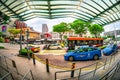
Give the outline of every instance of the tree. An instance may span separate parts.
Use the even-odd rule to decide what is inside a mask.
[[[12,29],[8,29],[8,32],[15,37],[15,35],[16,37],[18,33],[19,35],[20,31],[19,29],[10,28]]]
[[[72,23],[71,24],[71,28],[76,32],[74,33],[78,34],[80,34],[78,35],[82,37],[82,33],[83,34],[87,32],[87,25],[88,27],[87,23],[81,20],[76,20]]]
[[[96,37],[97,37],[101,34],[99,33],[102,33],[104,30],[103,26],[101,26],[97,24],[94,24],[90,26],[89,29],[88,29],[91,34],[92,34]]]
[[[0,31],[0,38],[3,34],[2,31],[1,33]]]
[[[1,12],[0,11],[0,16],[1,16],[0,20],[0,24],[7,24],[9,21],[10,17]]]
[[[53,32],[58,32],[60,35],[61,40],[62,40],[62,36],[65,31],[69,31],[69,29],[67,23],[61,22],[63,23],[58,24],[53,26]]]

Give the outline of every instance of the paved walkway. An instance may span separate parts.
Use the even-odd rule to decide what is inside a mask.
[[[7,56],[15,61],[17,65],[18,69],[18,70],[21,74],[25,74],[30,68],[32,70],[35,80],[54,80],[54,75],[56,71],[63,71],[61,69],[57,69],[53,67],[50,67],[50,72],[48,72],[50,73],[46,72],[46,65],[40,62],[36,61],[36,65],[33,65],[33,60],[32,59],[28,60],[27,58],[23,57],[16,56],[18,55],[18,51],[20,46],[18,45],[12,45],[8,43],[0,43],[0,46],[5,46],[6,49],[1,49],[0,51],[0,55],[4,55]],[[71,73],[69,72],[70,73],[65,74],[67,73],[60,75],[63,77],[67,76]],[[24,48],[26,45],[23,45]]]
[[[54,80],[54,75],[55,71],[59,71],[59,69],[51,68],[50,66],[50,71],[48,74],[46,71],[46,65],[37,61],[36,60],[36,65],[33,65],[33,60],[32,59],[28,60],[27,58],[23,57],[16,56],[18,55],[19,45],[13,45],[6,43],[4,44],[0,43],[0,46],[4,46],[7,48],[3,50],[2,48],[0,51],[0,55],[4,55],[10,58],[16,62],[18,69],[18,71],[22,74],[26,74],[26,73],[30,68],[32,70],[35,80]],[[25,47],[25,46],[26,45],[22,46]]]

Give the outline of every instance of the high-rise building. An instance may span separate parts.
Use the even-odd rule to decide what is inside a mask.
[[[42,24],[42,32],[43,34],[49,31],[48,30],[47,24]]]

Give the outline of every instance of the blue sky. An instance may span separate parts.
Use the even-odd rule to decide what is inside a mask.
[[[49,32],[51,32],[53,28],[52,29],[53,25],[54,25],[58,24],[62,22],[64,22],[69,23],[74,21],[76,19],[72,18],[65,18],[53,19],[49,20],[51,19],[36,18],[29,20],[24,23],[27,23],[28,26],[33,27],[33,29],[39,32],[43,31],[42,30],[42,24],[47,24],[48,28],[49,28]],[[107,25],[104,26],[105,32],[111,31],[115,29],[118,30],[116,29],[120,29],[120,21],[117,21],[117,22]]]

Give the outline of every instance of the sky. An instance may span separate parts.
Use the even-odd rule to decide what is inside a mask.
[[[42,24],[47,24],[49,31],[50,33],[52,30],[54,25],[58,24],[62,22],[64,22],[69,23],[74,21],[76,19],[72,18],[66,18],[52,19],[47,19],[39,18],[35,18],[30,20],[29,20],[25,22],[28,26],[33,27],[34,30],[40,32],[42,32]],[[118,21],[111,24],[107,25],[104,26],[105,33],[106,32],[115,30],[120,29],[120,21]]]
[[[118,21],[113,23],[112,23],[108,25],[105,25],[104,28],[105,32],[116,30],[120,29],[120,21]]]
[[[52,30],[54,25],[58,24],[62,22],[64,22],[69,23],[74,21],[76,19],[72,18],[66,18],[52,19],[50,21],[50,19],[36,18],[29,20],[25,22],[28,26],[33,27],[34,30],[40,32],[42,32],[42,24],[47,24],[49,31],[50,33]]]

